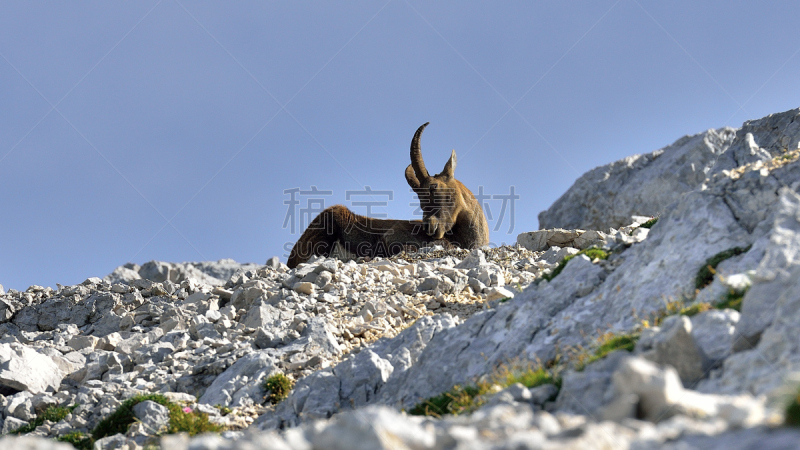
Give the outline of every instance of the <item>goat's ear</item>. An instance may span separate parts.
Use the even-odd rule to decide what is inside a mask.
[[[443,170],[441,174],[446,177],[448,181],[454,178],[454,172],[456,167],[457,161],[456,154],[455,150],[452,150],[451,155],[449,159],[445,165]]]
[[[405,176],[409,185],[412,189],[416,190],[420,188],[420,183],[416,176],[412,165],[409,165],[405,171]]]

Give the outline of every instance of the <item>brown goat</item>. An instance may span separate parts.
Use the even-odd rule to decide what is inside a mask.
[[[336,246],[343,252],[355,257],[386,257],[408,250],[413,250],[435,244],[465,248],[478,248],[488,244],[489,228],[481,206],[470,190],[454,177],[456,154],[454,150],[441,173],[430,177],[425,167],[420,148],[420,137],[428,122],[418,128],[412,140],[410,152],[411,162],[405,172],[406,180],[419,198],[423,216],[422,220],[405,220],[379,219],[358,215],[341,205],[334,205],[321,212],[310,224],[293,247],[287,262],[288,267],[293,268],[306,261],[313,255],[330,256]]]

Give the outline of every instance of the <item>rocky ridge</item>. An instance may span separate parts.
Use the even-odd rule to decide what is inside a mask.
[[[753,444],[792,449],[800,432],[781,426],[784,400],[795,391],[800,364],[796,252],[800,251],[800,109],[745,123],[740,130],[723,129],[684,139],[647,157],[633,157],[589,172],[544,214],[552,228],[520,234],[517,246],[469,251],[432,248],[387,259],[345,262],[320,257],[291,271],[274,257],[264,265],[238,266],[235,262],[126,265],[106,277],[56,289],[37,287],[0,294],[0,425],[5,433],[35,421],[49,406],[75,406],[62,420],[43,422],[25,437],[0,438],[0,446],[63,446],[53,440],[37,441],[35,437],[62,437],[73,431],[89,432],[133,395],[161,393],[187,410],[203,412],[229,431],[208,436],[163,435],[156,406],[139,407],[138,422],[123,434],[105,437],[94,444],[104,448],[136,448],[159,441],[164,448],[654,448],[747,448]],[[401,412],[459,386],[485,382],[493,370],[522,362],[549,367],[561,382],[528,388],[520,384],[494,385],[469,415],[415,417]],[[263,380],[281,372],[296,382],[288,398],[274,406],[269,401]],[[622,350],[592,359],[592,353],[615,338],[631,339],[630,352]],[[712,257],[739,248],[717,264],[708,283],[698,286],[696,276]],[[609,259],[591,259],[578,251],[593,247],[606,249]],[[723,307],[731,292],[741,299],[740,311]],[[664,212],[650,229],[641,226],[657,211]],[[563,211],[578,212],[587,216],[569,219]]]

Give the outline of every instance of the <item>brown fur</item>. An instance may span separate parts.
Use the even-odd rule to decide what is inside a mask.
[[[417,129],[411,145],[411,164],[407,168],[405,174],[408,183],[418,195],[423,213],[423,220],[407,220],[377,219],[355,214],[343,205],[334,205],[321,212],[309,225],[292,249],[287,264],[291,269],[306,261],[313,255],[329,256],[337,243],[341,248],[358,257],[384,257],[393,255],[407,249],[412,250],[437,243],[465,248],[478,248],[488,244],[489,228],[481,207],[470,190],[454,177],[456,155],[454,150],[441,173],[430,176],[425,168],[419,143],[422,132],[428,123]]]

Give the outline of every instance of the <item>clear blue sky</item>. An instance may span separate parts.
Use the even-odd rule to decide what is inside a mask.
[[[480,185],[488,196],[515,194],[513,231],[508,208],[491,242],[514,242],[518,233],[538,229],[537,214],[551,205],[584,171],[632,154],[654,151],[683,136],[800,106],[800,41],[797,37],[798,2],[689,1],[471,2],[410,0],[331,2],[197,2],[185,0],[118,2],[26,2],[0,2],[0,283],[7,288],[78,283],[90,276],[103,276],[125,262],[214,260],[223,258],[262,263],[295,241],[302,230],[286,228],[288,188],[331,190],[331,196],[298,196],[298,210],[316,197],[328,205],[365,200],[388,203],[371,210],[393,218],[413,218],[413,197],[403,179],[411,136],[421,123],[431,122],[422,139],[423,156],[431,172],[439,172],[453,149],[459,154],[456,176],[477,194]],[[502,199],[489,197],[492,230],[498,226]],[[350,196],[368,186],[394,195]]]

